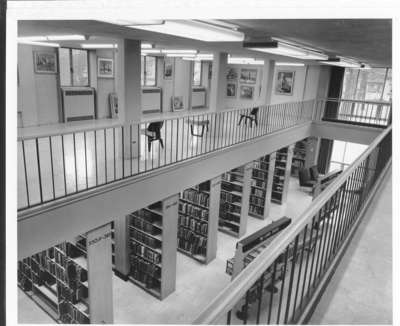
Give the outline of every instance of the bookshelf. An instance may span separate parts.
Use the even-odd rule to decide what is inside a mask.
[[[220,201],[219,216],[219,230],[233,236],[240,237],[246,232],[247,222],[247,218],[249,210],[250,186],[251,173],[252,169],[252,162],[234,169],[225,173],[221,177]]]
[[[264,156],[257,160],[253,161],[253,165],[251,179],[251,183],[249,205],[249,215],[256,218],[264,219],[268,217],[269,213],[271,197],[272,180],[273,180],[272,176],[274,172],[275,160],[276,156],[274,152],[273,154]]]
[[[306,152],[307,138],[304,139],[299,141],[295,143],[293,151],[293,156],[292,160],[291,173],[292,176],[298,176],[298,172],[299,168],[301,168],[305,166],[306,158]]]
[[[199,262],[207,264],[216,257],[217,241],[217,230],[218,226],[217,222],[219,205],[220,185],[220,178],[218,177],[195,186],[184,190],[180,195],[179,205],[178,230],[178,251],[191,257]]]
[[[290,145],[290,146],[282,148],[276,152],[276,156],[272,187],[271,201],[278,204],[282,204],[286,203],[287,195],[289,184],[290,179],[291,165],[293,153],[293,149],[294,145]]]
[[[160,201],[132,213],[127,216],[128,233],[128,256],[129,272],[128,276],[129,280],[149,293],[159,299],[163,299],[175,290],[176,276],[176,257],[177,245],[176,236],[177,232],[178,200],[178,195],[175,195],[165,200]]]
[[[55,320],[59,323],[71,324],[112,323],[113,319],[111,255],[110,236],[110,225],[108,224],[78,236],[72,241],[66,241],[28,257],[18,262],[18,285],[25,293]]]

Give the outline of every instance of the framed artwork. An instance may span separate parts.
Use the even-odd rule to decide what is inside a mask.
[[[57,56],[55,52],[43,52],[35,51],[34,54],[34,69],[35,73],[42,74],[56,74],[57,72]]]
[[[281,95],[293,95],[294,79],[295,72],[293,71],[279,71],[277,74],[277,78],[276,82],[275,93]]]
[[[238,77],[238,69],[236,68],[228,68],[226,76],[227,81],[236,81]]]
[[[252,86],[247,86],[241,85],[240,88],[240,98],[243,99],[249,99],[249,100],[253,99],[254,93],[254,87]]]
[[[173,96],[172,99],[172,110],[175,111],[179,111],[184,109],[183,104],[183,97],[181,96]]]
[[[227,84],[226,93],[226,97],[231,98],[236,98],[237,90],[237,85],[236,83],[228,82]]]
[[[114,63],[113,59],[105,58],[98,58],[97,65],[98,71],[97,75],[101,78],[113,78],[114,76]]]
[[[167,80],[168,80],[172,79],[173,73],[173,62],[172,60],[164,59],[164,69],[163,78]]]
[[[242,68],[240,72],[240,83],[249,84],[255,84],[257,79],[257,69],[252,69]]]

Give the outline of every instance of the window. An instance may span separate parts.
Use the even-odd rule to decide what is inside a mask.
[[[346,68],[343,82],[341,98],[346,99],[351,99],[365,101],[391,101],[391,91],[392,86],[391,81],[391,68],[375,68],[366,70],[358,69]]]
[[[156,65],[157,63],[157,59],[156,57],[148,56],[141,56],[141,85],[144,86],[156,86],[156,81],[157,69]]]
[[[59,62],[60,82],[61,86],[89,86],[88,59],[88,51],[79,49],[59,48]]]
[[[346,142],[335,140],[333,146],[330,165],[329,172],[338,169],[345,169],[350,165],[364,152],[368,145],[360,144],[356,143]]]
[[[193,74],[193,86],[201,86],[202,69],[202,65],[201,61],[194,61]]]

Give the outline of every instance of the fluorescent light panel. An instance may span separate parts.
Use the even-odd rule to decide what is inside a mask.
[[[154,46],[150,43],[141,43],[141,49],[152,49],[153,47]]]
[[[328,65],[330,65],[348,68],[360,68],[361,66],[359,63],[353,60],[348,59],[340,57],[338,58],[331,58],[328,60],[324,61],[320,61],[320,63]]]
[[[142,49],[141,52],[145,54],[160,54],[161,52],[161,50],[159,49]]]
[[[38,46],[55,47],[60,47],[60,44],[56,43],[48,42],[37,42],[26,40],[18,40],[18,43],[21,44],[25,44]]]
[[[234,57],[228,56],[228,64],[243,64],[260,65],[264,65],[264,61],[262,60],[257,60],[253,58],[243,57]]]
[[[276,64],[274,65],[279,66],[305,66],[305,64],[303,63],[287,62],[276,62]]]
[[[244,34],[240,32],[208,24],[201,22],[189,20],[168,20],[160,25],[142,25],[128,26],[133,28],[176,36],[210,42],[224,42],[222,41],[239,42],[244,40]]]
[[[35,41],[70,41],[81,40],[85,40],[85,35],[80,35],[74,34],[72,35],[51,35],[35,36],[19,37],[18,40]]]
[[[182,54],[176,53],[170,53],[165,55],[168,57],[194,57],[197,55],[194,53],[186,53]]]
[[[328,56],[321,53],[282,43],[275,41],[270,42],[259,43],[255,42],[250,42],[244,43],[244,47],[251,50],[279,55],[292,57],[305,60],[327,60]]]
[[[85,44],[81,44],[81,47],[87,49],[97,49],[104,48],[102,49],[113,48],[117,48],[117,44],[93,44],[87,43]]]
[[[164,21],[162,20],[149,19],[147,20],[135,20],[115,19],[108,19],[106,20],[101,20],[104,22],[110,23],[112,24],[125,26],[142,25],[156,25],[163,24]]]
[[[197,50],[185,49],[162,49],[161,52],[165,54],[196,54],[198,52]]]

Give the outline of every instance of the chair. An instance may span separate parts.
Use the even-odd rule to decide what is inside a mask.
[[[157,122],[153,122],[149,124],[145,133],[145,134],[148,138],[148,149],[149,153],[151,150],[151,146],[152,142],[158,140],[162,148],[164,148],[163,143],[163,141],[161,137],[161,133],[160,131],[163,126],[164,121],[159,121]]]
[[[316,165],[309,167],[310,176],[312,181],[316,181],[317,182],[321,176],[321,174],[319,174],[318,169]]]
[[[247,126],[247,120],[250,120],[250,125],[252,128],[252,124],[254,120],[256,127],[258,124],[258,113],[259,109],[257,106],[250,111],[250,114],[242,114],[240,115],[240,119],[238,125],[240,125],[244,117],[245,119],[245,123]]]
[[[300,168],[299,171],[298,175],[299,177],[299,181],[300,187],[304,187],[313,189],[317,182],[312,180],[310,174],[309,169],[305,168]]]

